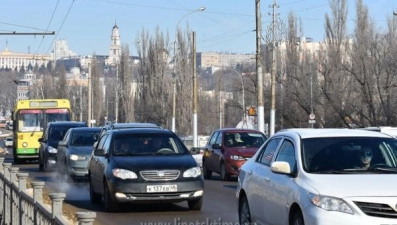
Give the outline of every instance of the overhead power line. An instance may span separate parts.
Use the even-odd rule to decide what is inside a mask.
[[[55,31],[51,32],[39,32],[41,33],[35,32],[18,32],[15,31],[11,32],[0,32],[0,35],[55,35]]]
[[[49,22],[47,26],[46,30],[47,32],[54,16],[56,11],[59,4],[59,0],[58,0],[56,5],[54,9]],[[43,38],[42,38],[40,43],[37,49],[36,54],[37,55],[40,48],[44,40],[45,35],[44,37],[43,35]]]

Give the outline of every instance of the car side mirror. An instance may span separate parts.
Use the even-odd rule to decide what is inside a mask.
[[[38,142],[44,142],[44,139],[42,137],[38,139]]]
[[[271,165],[271,171],[275,173],[285,174],[287,175],[291,175],[292,173],[290,166],[288,162],[280,161],[276,162],[273,162]]]
[[[58,146],[67,146],[67,141],[59,141],[58,144]]]
[[[94,150],[97,146],[98,142],[96,140],[93,144],[93,145]]]
[[[190,153],[193,155],[199,154],[200,152],[200,148],[198,147],[193,147],[190,149]]]
[[[94,155],[97,156],[106,156],[107,155],[104,149],[95,149],[94,151]]]
[[[222,147],[218,144],[213,144],[212,147],[214,149],[219,149]]]

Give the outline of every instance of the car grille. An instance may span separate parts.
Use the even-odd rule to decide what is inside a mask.
[[[391,207],[388,204],[378,203],[358,202],[357,201],[353,202],[367,215],[369,216],[385,218],[397,218],[397,212]]]
[[[144,179],[150,181],[166,181],[173,180],[177,179],[180,173],[180,171],[178,170],[158,170],[160,171],[155,170],[151,170],[149,171],[141,171],[140,174],[143,178]]]

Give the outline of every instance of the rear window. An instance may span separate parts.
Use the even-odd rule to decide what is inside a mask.
[[[7,137],[6,140],[8,141],[12,141],[14,139],[11,137]]]

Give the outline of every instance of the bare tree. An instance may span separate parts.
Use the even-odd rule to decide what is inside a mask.
[[[90,63],[91,69],[91,73],[92,95],[92,112],[93,114],[92,119],[96,119],[97,125],[102,124],[103,124],[105,114],[103,109],[104,107],[104,101],[102,88],[103,83],[100,82],[100,78],[104,76],[103,75],[102,73],[95,54],[93,54],[91,64]]]

